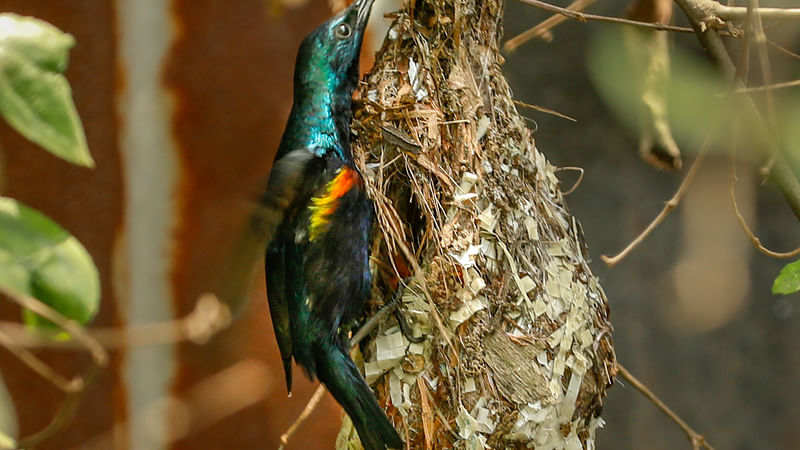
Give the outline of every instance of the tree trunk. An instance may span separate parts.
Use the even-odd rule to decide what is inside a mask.
[[[517,112],[501,68],[498,44],[501,33],[502,3],[497,0],[417,0],[398,13],[373,68],[361,86],[354,124],[356,156],[376,205],[379,234],[372,252],[380,287],[375,296],[389,297],[399,278],[403,280],[401,309],[414,334],[428,337],[422,344],[409,343],[397,327],[386,323],[363,349],[367,381],[376,380],[375,391],[411,448],[594,448],[594,432],[601,423],[602,400],[616,373],[608,305],[604,293],[589,268],[582,229],[566,208],[553,167],[535,147],[534,139]],[[357,441],[356,434],[346,422],[336,448],[351,448]]]

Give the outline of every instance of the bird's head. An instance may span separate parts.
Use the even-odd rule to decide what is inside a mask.
[[[299,50],[295,76],[295,87],[306,88],[322,84],[331,95],[344,94],[349,96],[355,88],[359,72],[359,56],[365,28],[368,20],[373,0],[355,0],[350,6],[322,25],[305,38]]]

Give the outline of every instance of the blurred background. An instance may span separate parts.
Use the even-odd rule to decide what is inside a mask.
[[[549,107],[577,119],[577,123],[528,111],[521,112],[538,122],[537,147],[557,166],[580,166],[587,172],[579,188],[566,199],[572,213],[582,222],[594,267],[611,305],[618,362],[625,366],[717,449],[800,449],[800,393],[795,384],[800,371],[800,323],[798,294],[784,297],[770,294],[773,279],[788,260],[774,260],[754,250],[735,218],[729,195],[730,162],[726,149],[712,149],[680,205],[637,249],[612,269],[606,268],[599,255],[614,256],[644,229],[674,194],[700,147],[702,141],[678,142],[684,157],[682,172],[662,172],[645,163],[637,154],[638,137],[631,127],[623,127],[597,94],[587,72],[587,61],[593,41],[608,24],[567,22],[555,29],[552,44],[535,39],[506,57],[505,71],[517,100]],[[608,396],[604,413],[606,429],[598,431],[598,449],[669,449],[692,448],[682,431],[633,388],[619,380]],[[737,202],[752,229],[767,247],[788,252],[800,243],[799,223],[772,182],[762,184],[757,165],[738,162]],[[511,0],[507,4],[505,37],[510,38],[551,15]],[[800,79],[800,62],[770,50],[775,80]],[[788,22],[767,34],[795,52],[800,51],[800,27]],[[629,4],[625,1],[603,1],[591,6],[590,12],[620,16]],[[701,55],[701,51],[694,34],[673,35],[673,45]],[[577,176],[562,171],[563,189],[569,189]],[[689,25],[676,5],[675,24]],[[772,6],[797,7],[796,2],[771,2]],[[750,72],[761,72],[754,62]]]
[[[239,0],[234,7],[212,0],[0,0],[0,10],[40,17],[77,38],[67,73],[97,167],[92,170],[75,167],[38,149],[4,124],[0,124],[5,193],[41,210],[74,234],[88,248],[100,270],[104,302],[93,326],[121,326],[167,320],[189,313],[201,293],[219,289],[215,271],[245,220],[236,203],[251,194],[267,173],[290,107],[293,61],[299,41],[338,6],[317,0]],[[517,99],[550,108],[578,119],[576,123],[528,109],[520,112],[537,123],[537,147],[557,166],[582,166],[586,176],[567,202],[583,226],[594,266],[610,301],[618,359],[718,449],[800,449],[800,369],[798,296],[778,297],[770,293],[771,282],[784,264],[754,251],[734,218],[728,194],[729,162],[724,151],[710,154],[680,206],[637,250],[611,270],[598,257],[619,252],[655,217],[679,185],[700,142],[678,142],[684,154],[683,172],[658,172],[639,158],[636,133],[619,123],[596,92],[586,69],[591,43],[604,24],[568,22],[553,29],[553,41],[533,40],[507,55],[504,69]],[[153,449],[171,438],[173,448],[277,448],[280,436],[300,413],[314,388],[297,371],[293,397],[287,398],[260,277],[255,281],[253,298],[236,308],[234,325],[204,346],[181,344],[113,351],[111,365],[85,393],[71,426],[41,448],[63,449],[75,447]],[[691,448],[684,434],[634,389],[619,381],[605,403],[606,428],[598,433],[598,449],[664,449]],[[738,164],[737,200],[744,216],[767,247],[787,251],[800,243],[800,226],[774,185],[761,183],[756,165]],[[0,351],[1,374],[15,404],[20,436],[36,431],[48,422],[63,396],[7,354]],[[328,397],[290,441],[289,449],[329,448],[336,437],[341,412]],[[508,1],[505,37],[511,37],[545,20],[550,14],[514,1]],[[40,354],[63,374],[76,373],[89,365],[89,357],[78,352],[47,351]],[[380,44],[387,23],[381,11],[397,8],[387,2],[373,10],[373,31],[364,53],[369,56]],[[776,80],[800,79],[800,62],[771,52]],[[800,52],[800,27],[790,23],[769,33],[783,45]],[[622,15],[628,2],[608,0],[591,7],[592,13]],[[674,37],[674,45],[700,52],[692,34]],[[19,317],[17,309],[0,302],[0,316],[7,321]],[[188,398],[181,415],[164,398]],[[575,182],[575,174],[561,171],[565,191]],[[210,406],[217,414],[199,411]]]

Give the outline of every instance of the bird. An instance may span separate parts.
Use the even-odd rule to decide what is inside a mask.
[[[352,118],[352,97],[359,78],[359,54],[373,0],[356,0],[347,8],[314,30],[301,42],[295,65],[292,109],[273,164],[265,193],[261,199],[261,229],[269,236],[264,259],[269,309],[283,364],[287,389],[291,393],[293,360],[304,369],[309,378],[318,378],[348,414],[365,450],[380,450],[403,447],[403,441],[374,397],[350,356],[347,335],[353,323],[360,317],[371,290],[369,259],[370,237],[375,209],[367,193],[363,178],[355,164],[350,145],[350,125]]]

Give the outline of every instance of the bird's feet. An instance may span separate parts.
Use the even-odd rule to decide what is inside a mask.
[[[392,296],[392,298],[364,323],[353,336],[350,341],[351,347],[354,347],[391,313],[394,314],[399,326],[400,330],[408,341],[414,343],[421,343],[426,339],[426,335],[415,337],[408,322],[399,307],[401,303],[401,293],[402,289],[399,286]]]
[[[401,296],[400,294],[401,290],[399,287],[393,295],[390,301],[383,308],[391,307],[402,333],[407,340],[413,343],[420,343],[426,340],[426,336],[422,335],[418,337],[414,336],[413,331],[408,323],[406,317],[400,309],[401,300]]]

